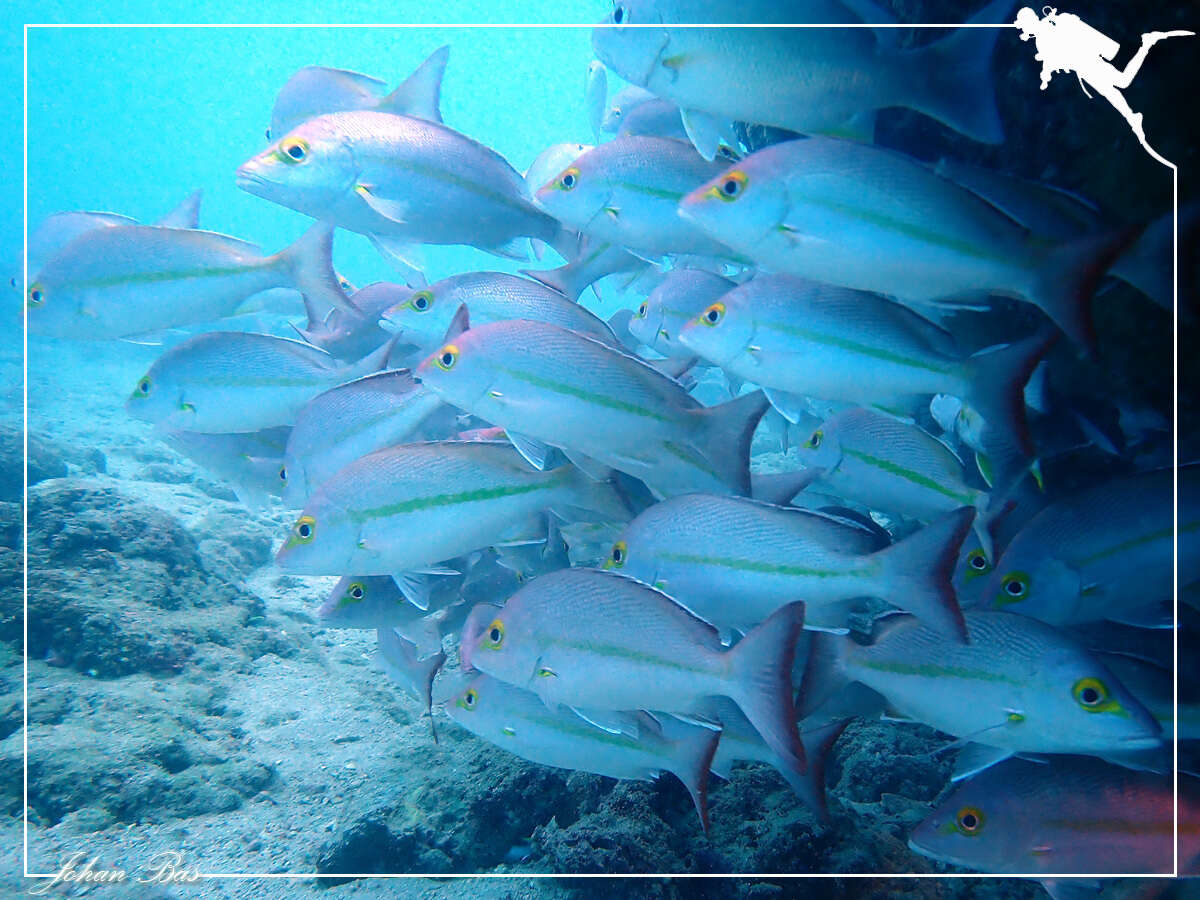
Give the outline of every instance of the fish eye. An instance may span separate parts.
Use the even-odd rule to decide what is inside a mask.
[[[646,302],[643,302],[639,307],[636,315],[640,318],[645,318],[648,310],[648,306]]]
[[[28,302],[28,306],[32,308],[40,307],[45,302],[45,293],[43,288],[38,284],[34,284],[29,288]]]
[[[566,169],[559,177],[556,183],[557,188],[564,191],[570,191],[577,185],[580,173],[578,167],[572,166]]]
[[[472,688],[464,692],[457,704],[459,707],[470,710],[476,707],[478,700],[478,693],[476,689]]]
[[[628,18],[625,8],[620,5],[615,5],[612,15],[613,24],[620,25],[628,20]]]
[[[964,807],[957,812],[956,819],[956,825],[959,832],[965,835],[974,835],[978,833],[982,827],[984,822],[984,817],[981,811],[975,807]]]
[[[609,561],[612,567],[619,568],[623,566],[627,558],[627,543],[623,540],[615,543],[610,553]]]
[[[488,627],[485,637],[484,646],[490,649],[499,649],[503,641],[505,632],[503,624],[499,619],[495,619]]]
[[[292,164],[304,162],[308,156],[309,146],[307,142],[299,138],[291,138],[284,141],[280,144],[280,156],[283,161]]]
[[[365,595],[365,590],[363,584],[359,582],[354,582],[349,587],[348,594],[353,600],[358,601],[363,599]]]
[[[1002,595],[999,600],[1003,603],[1014,602],[1024,599],[1029,594],[1030,581],[1029,576],[1023,572],[1010,572],[1003,577],[1001,584]]]
[[[722,176],[718,184],[707,192],[707,196],[713,196],[728,202],[731,202],[741,195],[747,185],[748,179],[744,172],[740,170],[733,170]]]
[[[968,569],[967,576],[973,578],[985,574],[992,570],[992,566],[985,553],[981,548],[976,548],[970,552],[967,558],[967,563]]]
[[[419,312],[424,312],[431,308],[433,300],[433,296],[431,292],[427,290],[423,290],[414,294],[410,300],[408,305],[415,310]]]
[[[292,536],[288,543],[289,545],[300,544],[306,544],[312,541],[315,535],[315,520],[312,516],[304,515],[299,518],[293,528]]]
[[[279,471],[279,477],[281,481],[286,482],[287,480],[287,474],[286,467],[281,467]]]
[[[454,366],[459,354],[459,349],[456,345],[448,344],[441,349],[436,356],[434,361],[437,366],[442,369],[448,371]]]
[[[705,310],[700,319],[702,323],[711,327],[718,325],[723,319],[725,314],[726,308],[724,304],[720,302],[716,302]]]
[[[143,377],[137,384],[136,389],[136,393],[141,396],[148,396],[151,390],[152,384],[149,377]]]
[[[1076,682],[1072,689],[1073,698],[1086,710],[1093,712],[1110,710],[1119,708],[1119,704],[1113,700],[1107,687],[1102,680],[1092,677],[1086,677]]]
[[[823,429],[818,429],[812,433],[812,434],[806,442],[805,441],[804,447],[810,449],[815,449],[819,448],[823,439]]]

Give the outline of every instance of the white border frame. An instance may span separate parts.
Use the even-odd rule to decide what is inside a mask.
[[[1098,878],[1177,878],[1180,871],[1180,765],[1178,758],[1178,704],[1180,700],[1180,519],[1180,336],[1180,169],[1168,160],[1172,180],[1171,283],[1174,306],[1172,324],[1172,380],[1171,440],[1174,469],[1174,543],[1172,564],[1174,591],[1172,650],[1174,657],[1172,700],[1174,707],[1174,867],[1169,874],[1080,874],[1036,876],[981,872],[827,872],[730,872],[726,874],[653,872],[642,874],[572,874],[568,872],[478,872],[422,872],[381,874],[370,872],[202,872],[199,878],[303,878],[341,878],[347,880],[362,878],[540,878],[771,878],[876,878],[1041,878],[1094,880]],[[470,23],[325,23],[129,23],[24,23],[22,35],[23,63],[22,94],[22,152],[23,297],[29,294],[29,190],[29,29],[152,29],[175,28],[208,29],[420,29],[424,28],[547,29],[615,28],[611,25],[582,24]],[[29,872],[29,318],[23,317],[22,405],[23,419],[22,591],[24,613],[22,643],[23,677],[22,862],[23,878],[55,878],[55,872]],[[1016,24],[956,23],[918,24],[774,24],[770,25],[705,23],[674,25],[670,28],[859,28],[946,29],[981,28],[1016,29]],[[625,25],[621,28],[657,28],[661,25]]]

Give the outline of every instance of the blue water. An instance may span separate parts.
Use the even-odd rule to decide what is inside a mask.
[[[235,167],[267,145],[264,134],[277,90],[298,67],[321,65],[371,73],[394,86],[442,43],[452,47],[442,94],[443,121],[495,149],[522,172],[540,149],[558,142],[591,140],[582,98],[590,29],[317,28],[114,29],[34,29],[30,31],[29,222],[61,209],[110,210],[153,222],[193,188],[204,189],[201,226],[258,243],[269,253],[293,241],[311,220],[236,189],[233,178]],[[363,237],[341,232],[335,240],[335,264],[357,285],[395,276]],[[505,268],[504,262],[469,249],[426,248],[422,253],[430,280],[473,268]],[[488,20],[538,19],[525,3],[488,8]],[[255,19],[295,21],[294,12],[270,3],[255,6]],[[338,21],[352,4],[321,6],[329,21]],[[387,18],[404,22],[405,5],[389,4]],[[584,21],[603,15],[604,3],[589,3]],[[451,18],[444,9],[436,16],[412,9],[423,19]],[[213,4],[212,19],[220,21],[222,4]]]

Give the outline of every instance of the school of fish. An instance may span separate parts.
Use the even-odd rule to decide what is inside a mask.
[[[1200,739],[1190,705],[1171,706],[1171,659],[1119,636],[1171,629],[1176,535],[1179,590],[1200,581],[1200,467],[1171,468],[1133,409],[1110,428],[1051,392],[1056,354],[1087,354],[1096,346],[1090,298],[1107,275],[1146,287],[1146,302],[1171,305],[1161,286],[1171,247],[1161,228],[1109,228],[1088,202],[1046,185],[944,159],[937,166],[872,142],[876,111],[902,106],[979,143],[1005,140],[988,69],[1001,28],[949,30],[915,49],[898,47],[889,29],[673,28],[672,24],[718,22],[892,23],[870,0],[620,0],[595,32],[583,99],[592,135],[567,134],[520,171],[485,144],[441,121],[440,92],[450,48],[441,47],[392,92],[376,77],[311,65],[294,74],[269,112],[269,146],[236,170],[241,189],[315,220],[298,242],[275,253],[199,228],[197,194],[155,225],[104,212],[53,215],[29,240],[29,333],[88,342],[184,332],[131,388],[125,409],[258,506],[279,502],[297,514],[274,559],[283,572],[340,578],[316,616],[327,627],[377,630],[381,663],[404,690],[480,739],[535,763],[629,779],[679,778],[707,830],[709,781],[741,761],[771,765],[820,821],[854,813],[827,805],[824,762],[856,715],[930,726],[956,755],[952,785],[909,839],[913,852],[975,871],[1032,875],[1172,871],[1172,741]],[[468,245],[506,259],[563,259],[524,274],[474,270],[426,284],[411,251],[420,244]],[[403,279],[355,289],[332,269],[335,229],[366,234]],[[1190,775],[1180,774],[1180,870],[1200,865],[1200,796]],[[263,305],[297,319],[294,339],[213,325]],[[1079,448],[1104,459],[1103,477],[1064,487],[1052,477]],[[602,284],[624,308],[605,320],[584,299]],[[1004,23],[1012,4],[995,0],[972,23]],[[1006,309],[1009,330],[975,324]],[[770,126],[771,142],[752,141],[747,126]]]

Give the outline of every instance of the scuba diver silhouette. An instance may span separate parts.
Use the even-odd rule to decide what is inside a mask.
[[[1056,9],[1046,6],[1042,11],[1045,18],[1040,18],[1031,8],[1025,7],[1018,12],[1014,23],[1021,31],[1021,40],[1026,41],[1033,36],[1037,50],[1035,58],[1043,63],[1041,75],[1041,89],[1045,91],[1054,73],[1073,71],[1086,95],[1091,98],[1084,81],[1110,103],[1129,123],[1140,142],[1153,156],[1166,163],[1147,143],[1142,123],[1144,117],[1131,109],[1121,92],[1131,84],[1145,60],[1151,47],[1159,41],[1169,37],[1195,35],[1192,31],[1181,30],[1143,33],[1141,47],[1122,71],[1110,63],[1120,49],[1119,44],[1072,14],[1059,14]]]

